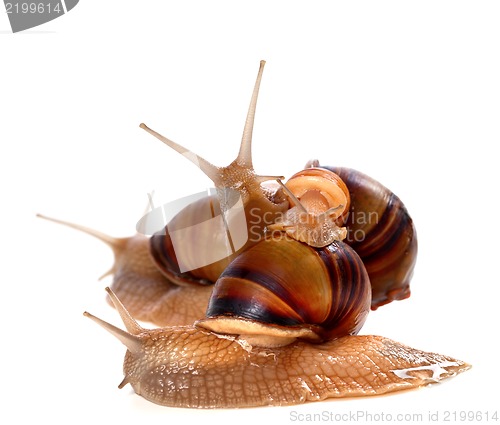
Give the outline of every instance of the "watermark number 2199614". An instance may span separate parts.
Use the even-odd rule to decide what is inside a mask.
[[[13,32],[20,32],[43,24],[59,17],[63,15],[75,7],[79,0],[42,0],[34,1],[24,0],[18,1],[8,0],[4,0],[5,9]]]

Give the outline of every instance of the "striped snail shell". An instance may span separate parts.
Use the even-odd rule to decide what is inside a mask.
[[[339,167],[319,166],[318,161],[311,161],[308,165],[324,168],[334,172],[345,182],[350,194],[350,214],[344,222],[347,229],[347,236],[345,241],[358,253],[366,267],[372,286],[372,310],[395,300],[401,300],[410,297],[410,283],[415,265],[418,248],[416,231],[412,220],[405,206],[398,196],[374,179],[354,169]]]
[[[197,322],[197,326],[221,334],[233,334],[252,345],[271,347],[289,344],[297,339],[319,342],[342,336],[356,334],[362,326],[370,309],[371,295],[370,282],[362,261],[352,248],[339,240],[323,248],[315,248],[290,238],[284,234],[274,234],[239,255],[226,269],[215,284],[206,314],[206,318]]]
[[[254,243],[256,238],[249,238],[245,231],[251,227],[254,235],[263,235],[267,226],[288,209],[288,203],[279,186],[274,187],[262,183],[281,178],[274,176],[260,176],[254,172],[251,151],[251,145],[254,119],[259,89],[265,62],[261,61],[259,70],[246,120],[238,157],[226,167],[217,167],[185,148],[141,124],[142,128],[190,160],[213,181],[217,190],[217,196],[209,196],[189,205],[177,214],[165,227],[152,236],[150,248],[153,259],[161,272],[171,281],[179,285],[196,284],[209,284],[215,282],[222,272],[235,257]],[[236,237],[231,231],[232,227],[238,229]]]

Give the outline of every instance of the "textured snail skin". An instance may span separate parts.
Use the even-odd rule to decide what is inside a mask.
[[[118,248],[115,248],[115,272],[113,278],[112,288],[124,302],[130,312],[140,320],[151,322],[158,326],[171,325],[182,325],[190,323],[203,316],[207,303],[212,291],[211,287],[182,287],[169,282],[159,271],[151,259],[149,249],[149,239],[140,235],[129,238],[119,239]]]
[[[418,248],[416,231],[412,220],[406,208],[400,199],[391,191],[374,179],[356,170],[347,168],[324,166],[319,166],[328,169],[338,174],[348,187],[351,199],[351,205],[350,210],[352,215],[347,218],[346,226],[348,230],[346,242],[351,245],[362,259],[369,274],[372,286],[372,309],[375,309],[394,300],[401,300],[410,297],[410,282],[416,262]]]
[[[375,336],[347,336],[321,344],[297,342],[287,346],[273,349],[250,347],[233,338],[223,337],[191,327],[175,327],[147,330],[140,327],[124,309],[114,295],[109,293],[127,327],[128,333],[87,313],[84,314],[96,321],[122,341],[128,348],[124,362],[124,378],[119,388],[130,383],[137,394],[155,403],[167,406],[202,408],[228,408],[272,405],[276,406],[289,405],[332,398],[376,395],[414,388],[439,381],[467,370],[470,365],[447,356],[417,350],[383,337]]]

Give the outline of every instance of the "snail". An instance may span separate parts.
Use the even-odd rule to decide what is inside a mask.
[[[358,334],[370,310],[391,301],[409,296],[408,283],[414,267],[417,250],[413,224],[401,202],[380,184],[358,172],[311,163],[283,184],[281,176],[257,176],[253,169],[250,149],[253,121],[264,62],[261,62],[237,159],[227,167],[217,167],[145,126],[141,127],[197,164],[216,184],[217,195],[199,200],[180,211],[165,228],[149,238],[139,234],[129,238],[115,239],[84,227],[59,221],[97,237],[111,246],[115,253],[113,288],[107,288],[108,297],[119,313],[127,332],[88,313],[84,313],[118,338],[127,348],[124,364],[124,378],[119,387],[131,384],[136,393],[155,403],[179,407],[227,408],[272,405],[287,405],[330,398],[382,394],[436,382],[467,370],[471,365],[447,356],[417,350],[383,337]],[[216,248],[216,261],[208,262],[209,252],[192,260],[193,242],[198,241],[227,245],[227,240],[217,241],[219,230],[224,236],[234,217],[230,212],[235,197],[248,228],[255,226],[256,237],[228,250]],[[185,247],[175,248],[175,233],[217,217],[225,217],[215,233],[195,230],[195,238],[185,238]],[[385,219],[371,227],[352,227],[349,217],[352,212],[370,212],[373,206]],[[366,231],[366,241],[357,245],[351,239],[354,231]],[[145,330],[135,319],[153,322],[161,328]],[[263,184],[276,179],[277,185]],[[395,235],[386,242],[384,235]],[[404,246],[402,255],[398,255],[400,246]]]

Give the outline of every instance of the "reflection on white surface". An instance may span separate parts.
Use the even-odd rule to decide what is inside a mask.
[[[417,376],[414,376],[414,372],[422,371],[427,372],[432,372],[432,376],[431,376],[426,379],[432,380],[439,381],[442,375],[449,373],[445,367],[459,366],[459,363],[446,361],[440,363],[421,366],[397,370],[391,370],[395,375],[403,379],[417,379]],[[422,374],[419,374],[418,378],[421,379],[422,378]]]

